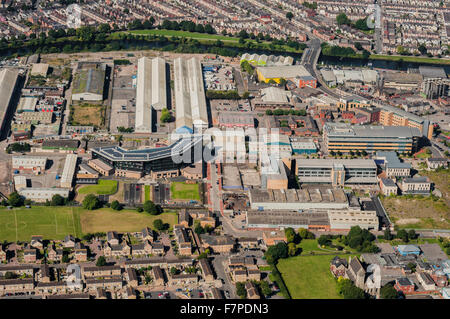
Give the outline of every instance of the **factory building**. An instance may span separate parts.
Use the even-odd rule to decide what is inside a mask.
[[[174,60],[174,89],[176,112],[176,126],[177,130],[184,129],[190,132],[195,130],[199,131],[208,128],[209,125],[204,87],[202,72],[202,68],[199,60],[195,58],[187,60],[183,58],[178,58]]]
[[[61,177],[61,187],[64,188],[71,188],[74,176],[77,163],[77,155],[73,154],[68,154],[66,157],[65,163]]]
[[[281,66],[263,67],[259,67],[256,69],[258,81],[267,83],[272,80],[276,82],[276,83],[280,83],[282,79],[290,80],[295,83],[298,88],[302,88],[307,86],[315,88],[317,87],[317,80],[308,72],[304,66],[300,65],[291,65],[289,66]]]
[[[293,57],[288,56],[284,57],[285,56],[278,56],[270,55],[268,56],[264,54],[262,55],[245,53],[241,56],[240,63],[246,61],[249,63],[254,66],[275,66],[292,65],[294,61]]]
[[[351,151],[364,151],[368,152],[385,151],[396,151],[402,153],[414,152],[417,148],[417,143],[421,134],[417,128],[413,128],[400,126],[387,126],[351,125],[343,123],[325,123],[323,130],[323,137],[326,144],[328,152],[340,152],[347,153]]]
[[[72,100],[79,101],[102,101],[103,99],[104,88],[106,71],[106,64],[98,62],[79,62],[73,81],[72,96]]]
[[[272,190],[250,189],[249,192],[249,196],[251,209],[258,210],[291,210],[295,211],[311,209],[344,209],[349,208],[349,201],[346,194],[340,189],[334,189],[328,188],[326,189],[296,189]]]
[[[12,114],[14,113],[12,109],[12,102],[14,99],[14,93],[15,93],[19,77],[19,71],[14,69],[0,69],[0,97],[1,95],[0,104],[0,138],[6,137],[6,132],[5,130],[10,119]]]
[[[35,173],[39,173],[45,171],[47,160],[47,158],[42,156],[13,156],[12,159],[12,169],[14,170],[25,171],[30,171]]]
[[[164,59],[158,57],[153,59],[143,57],[138,60],[137,78],[136,99],[136,110],[135,131],[139,133],[151,133],[152,131],[153,122],[152,115],[153,109],[160,110],[167,108],[167,97],[166,64]]]
[[[404,126],[418,129],[424,137],[431,139],[433,134],[433,125],[426,119],[405,111],[399,108],[394,107],[387,105],[380,105],[380,119],[379,121],[381,125],[388,126]]]
[[[377,185],[377,166],[374,160],[366,159],[296,159],[296,173],[300,183],[311,184],[330,184],[334,187],[341,187],[353,185]]]

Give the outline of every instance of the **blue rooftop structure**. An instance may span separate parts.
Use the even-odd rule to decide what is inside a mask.
[[[421,251],[419,247],[414,245],[398,245],[396,248],[396,249],[400,255],[404,256],[411,255],[420,255]]]
[[[396,153],[397,152],[389,151],[378,151],[376,154],[377,161],[381,162],[382,161],[386,168],[393,168],[391,169],[400,168],[406,168],[410,169],[412,164],[401,162]]]

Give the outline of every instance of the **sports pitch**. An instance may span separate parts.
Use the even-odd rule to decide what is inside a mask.
[[[90,211],[84,209],[80,207],[57,207],[37,206],[30,208],[17,208],[10,210],[4,208],[0,208],[0,242],[5,241],[29,241],[33,235],[42,235],[44,239],[55,240],[62,240],[66,235],[70,234],[80,238],[86,233],[105,232],[111,230],[115,230],[121,232],[128,232],[139,231],[146,226],[153,228],[153,221],[160,218],[165,223],[169,223],[171,227],[178,222],[178,217],[176,213],[164,213],[160,215],[154,216],[132,210],[115,211],[108,208]]]
[[[5,208],[0,208],[0,240],[15,241],[29,241],[32,235],[42,235],[46,238],[51,239],[63,239],[66,235],[71,234],[81,238],[80,212],[80,208],[64,207],[55,208],[51,207],[40,207],[33,207],[28,209],[24,208],[9,210]]]
[[[199,188],[199,184],[189,184],[182,182],[172,182],[170,190],[171,190],[171,198],[173,199],[188,200],[195,200],[199,201],[200,199]]]

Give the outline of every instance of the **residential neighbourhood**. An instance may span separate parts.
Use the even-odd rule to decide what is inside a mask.
[[[120,1],[9,1],[0,2],[0,290],[0,299],[252,299],[257,300],[298,299],[450,299],[450,281],[450,142],[449,55],[446,20],[450,6],[446,1],[376,1],[214,0]]]

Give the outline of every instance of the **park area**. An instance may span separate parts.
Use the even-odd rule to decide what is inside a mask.
[[[435,189],[438,189],[442,194],[442,198],[438,198],[434,196],[414,196],[410,195],[379,197],[393,222],[400,228],[433,229],[450,229],[450,191],[448,182],[450,179],[450,169],[442,169],[435,171],[420,171],[420,175],[429,177],[434,184]]]
[[[171,199],[174,200],[193,200],[200,201],[199,186],[199,184],[188,184],[184,182],[172,182],[170,190],[171,192]]]
[[[335,280],[330,270],[330,262],[336,255],[326,255],[304,256],[297,256],[279,260],[277,266],[288,289],[290,294],[293,299],[340,299],[343,297],[338,294]],[[342,255],[341,258],[347,258],[351,255]]]
[[[117,190],[118,181],[112,180],[99,180],[97,185],[90,185],[84,186],[79,188],[77,192],[80,194],[91,194],[91,193],[99,195],[109,195],[114,194]]]
[[[71,125],[93,125],[97,127],[103,127],[104,123],[105,106],[101,104],[96,104],[80,103],[82,104],[73,103],[71,107],[70,114],[70,119]]]
[[[0,208],[0,241],[29,241],[32,235],[41,235],[46,239],[62,240],[66,235],[71,234],[79,238],[88,233],[104,232],[112,230],[120,232],[129,232],[140,231],[146,226],[153,227],[153,220],[160,219],[171,226],[178,222],[177,214],[173,212],[169,212],[154,216],[146,213],[140,213],[134,210],[125,210],[117,211],[107,208],[89,211],[79,207],[59,207],[35,206],[30,208],[15,208],[11,210],[4,208]]]

